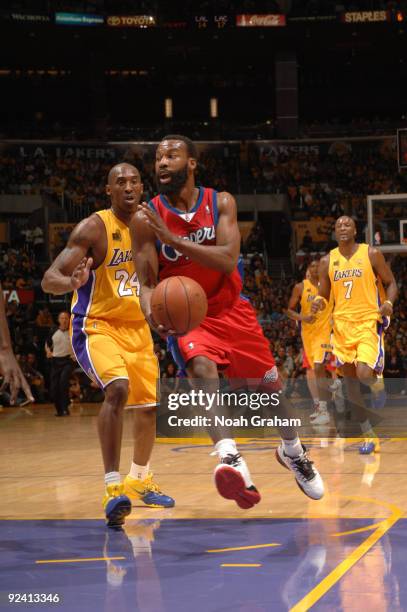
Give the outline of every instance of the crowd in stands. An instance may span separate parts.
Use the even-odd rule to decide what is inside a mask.
[[[246,187],[248,191],[255,190],[260,193],[284,193],[289,196],[294,218],[307,219],[314,217],[339,216],[349,210],[357,219],[366,220],[366,195],[382,193],[384,194],[405,193],[407,188],[405,175],[397,173],[396,152],[390,147],[379,150],[376,143],[372,148],[354,149],[347,143],[339,141],[332,144],[328,153],[322,156],[317,149],[311,147],[298,150],[294,147],[289,150],[284,146],[280,152],[276,147],[269,149],[252,149],[252,153]]]
[[[393,141],[384,139],[361,147],[344,141],[336,141],[324,146],[314,142],[303,146],[259,146],[247,144],[235,148],[229,147],[226,155],[223,146],[214,147],[202,152],[198,172],[198,181],[220,191],[225,190],[235,193],[280,193],[288,195],[294,219],[307,219],[315,217],[337,217],[345,212],[350,213],[362,222],[366,219],[366,195],[384,193],[384,194],[405,193],[407,188],[405,175],[397,172],[396,154]],[[114,158],[94,160],[75,157],[56,157],[55,152],[34,157],[31,153],[22,158],[6,151],[0,154],[0,160],[3,170],[0,177],[0,193],[15,194],[52,194],[63,198],[66,206],[76,207],[79,213],[85,216],[106,206],[105,184],[108,172],[113,163],[124,159],[134,164],[140,169],[144,185],[145,197],[149,198],[156,193],[154,174],[154,147],[139,148],[113,149]],[[395,207],[393,213],[396,218],[400,211]]]
[[[28,154],[24,157],[19,157],[12,153],[3,152],[0,156],[2,171],[0,178],[0,194],[15,194],[19,195],[44,194],[59,196],[66,206],[71,204],[89,213],[105,208],[108,202],[105,190],[107,175],[113,163],[125,160],[135,165],[141,172],[146,197],[152,197],[156,192],[154,174],[154,148],[150,147],[141,153],[130,148],[126,151],[117,149],[116,157],[108,160],[92,160],[73,157],[58,157],[47,155]],[[237,160],[234,156],[223,158],[223,148],[217,151],[202,154],[198,171],[200,180],[220,191],[227,190],[236,192]]]

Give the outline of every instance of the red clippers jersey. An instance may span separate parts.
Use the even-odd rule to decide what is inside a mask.
[[[225,273],[203,266],[177,251],[172,247],[157,241],[157,248],[159,252],[159,277],[161,281],[170,276],[180,275],[189,277],[197,281],[205,290],[208,300],[208,316],[217,316],[223,311],[231,308],[240,294],[242,287],[242,280],[237,267],[230,275]],[[176,235],[203,245],[216,245],[216,230],[218,218],[217,199],[217,192],[209,188],[199,187],[199,195],[195,206],[187,213],[183,213],[172,206],[164,195],[159,195],[152,199],[150,205],[162,218],[171,232]]]

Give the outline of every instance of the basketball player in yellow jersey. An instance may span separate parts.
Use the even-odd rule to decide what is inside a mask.
[[[332,303],[324,311],[313,314],[311,310],[312,301],[318,296],[318,277],[319,261],[315,260],[308,265],[306,277],[302,282],[296,284],[293,288],[286,313],[288,317],[300,323],[304,354],[303,361],[303,366],[306,370],[308,387],[314,402],[315,410],[310,416],[312,423],[318,425],[327,425],[330,419],[328,411],[327,403],[331,398],[327,383],[327,373],[326,368],[332,349],[330,342],[331,331]],[[295,309],[300,303],[300,313]]]
[[[122,163],[110,169],[106,191],[111,200],[111,209],[95,213],[78,224],[73,231],[66,247],[46,272],[42,284],[44,291],[55,294],[63,294],[74,290],[72,304],[71,337],[74,353],[83,371],[105,391],[105,398],[98,417],[98,429],[105,470],[106,495],[103,502],[108,527],[119,527],[131,510],[130,496],[136,498],[153,507],[169,507],[174,505],[174,500],[160,492],[149,471],[149,461],[155,438],[157,396],[158,364],[153,348],[151,334],[139,304],[139,283],[133,267],[129,223],[136,210],[144,188],[138,170],[130,164]],[[124,406],[134,409],[134,454],[130,473],[122,484],[119,471]]]
[[[352,218],[343,215],[336,222],[335,229],[336,239],[339,246],[321,260],[319,275],[319,296],[313,301],[312,312],[326,308],[331,291],[334,299],[333,320],[333,349],[338,363],[342,369],[348,389],[348,396],[355,408],[357,416],[366,439],[359,451],[364,455],[378,450],[378,441],[367,418],[361,393],[359,382],[369,386],[372,392],[374,408],[383,406],[385,399],[383,381],[380,377],[384,366],[383,331],[393,311],[393,305],[398,293],[396,281],[381,252],[377,249],[366,244],[356,244],[356,227]],[[383,302],[380,298],[378,276],[387,291]]]

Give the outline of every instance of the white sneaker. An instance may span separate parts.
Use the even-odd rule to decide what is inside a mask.
[[[315,417],[311,419],[311,416],[310,418],[312,426],[313,425],[327,425],[330,421],[330,416],[328,412],[326,411],[318,411],[318,412]]]
[[[342,383],[342,382],[338,377],[337,379],[333,380],[332,384],[329,386],[329,390],[333,393],[335,393],[341,387]]]
[[[225,498],[235,500],[239,507],[246,509],[251,508],[260,501],[261,497],[255,486],[253,484],[247,464],[240,454],[229,454],[221,459],[221,463],[215,468],[214,474],[215,484],[220,495]]]
[[[318,471],[314,466],[313,462],[308,457],[305,446],[302,446],[303,452],[299,456],[292,458],[285,454],[282,443],[276,450],[276,458],[281,465],[292,471],[299,487],[306,495],[312,499],[317,500],[321,499],[324,494],[324,487],[322,479]]]
[[[320,412],[319,405],[319,404],[314,404],[314,412],[308,417],[311,419],[317,418],[315,417],[319,415]]]

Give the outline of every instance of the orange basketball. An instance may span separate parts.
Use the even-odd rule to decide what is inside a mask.
[[[153,291],[151,301],[151,310],[154,321],[168,329],[174,330],[178,333],[184,334],[198,326],[206,316],[208,306],[206,294],[200,284],[190,278],[182,276],[172,276],[160,282]]]

